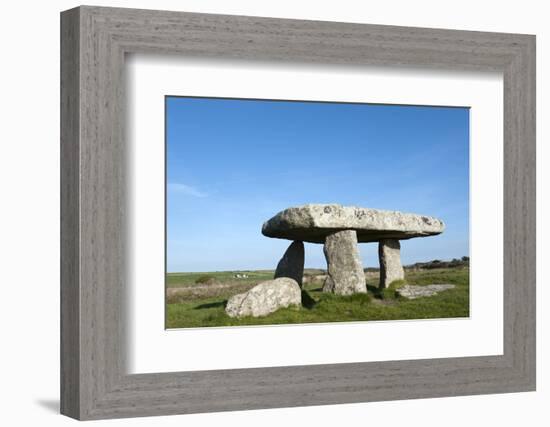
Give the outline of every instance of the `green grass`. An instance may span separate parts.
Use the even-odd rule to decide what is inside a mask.
[[[282,309],[267,316],[258,318],[248,317],[239,319],[231,318],[225,314],[224,307],[228,298],[237,293],[243,292],[258,283],[273,278],[273,271],[260,271],[238,272],[248,274],[247,278],[238,279],[234,277],[237,272],[176,273],[167,275],[168,294],[167,301],[167,328],[258,325],[298,323],[315,323],[357,321],[469,317],[469,268],[448,268],[416,271],[406,271],[406,283],[420,285],[440,283],[449,283],[457,285],[454,289],[448,290],[431,297],[409,300],[397,297],[394,290],[404,283],[392,283],[389,288],[382,290],[377,288],[377,276],[372,274],[367,275],[367,285],[368,293],[349,296],[340,296],[321,292],[322,281],[305,284],[302,293],[302,307],[293,307]],[[206,284],[195,284],[196,279],[206,274],[215,278]]]

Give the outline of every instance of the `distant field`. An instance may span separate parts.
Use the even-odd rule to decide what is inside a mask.
[[[220,283],[226,283],[233,282],[242,284],[245,283],[251,283],[256,284],[261,281],[273,279],[274,270],[241,270],[237,271],[203,272],[181,273],[167,273],[167,288],[176,288],[196,285],[196,280],[205,276],[210,276]],[[304,274],[323,274],[325,271],[318,269],[305,269]],[[236,278],[235,275],[244,275],[249,276],[246,278]]]
[[[424,270],[420,269],[406,271],[407,284],[422,285],[448,283],[457,285],[455,289],[448,290],[434,296],[410,300],[396,298],[394,289],[387,289],[382,292],[378,291],[378,272],[366,272],[367,294],[348,296],[339,296],[321,292],[323,270],[305,270],[304,275],[310,277],[310,282],[304,284],[302,295],[303,308],[285,308],[265,317],[256,318],[250,317],[239,319],[230,318],[224,311],[225,303],[230,296],[246,291],[258,283],[273,278],[273,270],[184,273],[168,273],[167,278],[166,300],[167,304],[167,328],[256,325],[298,323],[316,323],[350,321],[412,319],[469,317],[469,267]]]

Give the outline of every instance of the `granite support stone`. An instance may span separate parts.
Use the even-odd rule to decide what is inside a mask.
[[[394,280],[402,280],[405,278],[403,269],[400,258],[400,243],[398,239],[383,239],[379,241],[378,253],[379,251],[380,275],[379,288],[387,288]]]
[[[328,275],[323,287],[323,292],[330,292],[341,295],[348,295],[367,292],[364,272],[357,245],[357,234],[355,230],[343,230],[327,235],[324,245],[324,252],[327,263],[328,271]]]
[[[293,241],[289,246],[282,257],[277,266],[274,276],[275,279],[282,277],[290,278],[296,281],[301,287],[303,278],[304,268],[304,244],[300,241]]]

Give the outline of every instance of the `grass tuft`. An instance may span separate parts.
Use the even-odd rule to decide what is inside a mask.
[[[388,288],[394,289],[398,289],[398,288],[403,286],[407,284],[406,280],[402,279],[392,281],[389,285]]]

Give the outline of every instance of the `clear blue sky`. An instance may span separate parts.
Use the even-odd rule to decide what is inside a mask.
[[[410,212],[436,216],[446,223],[446,231],[438,236],[402,241],[402,260],[404,264],[435,259],[447,259],[469,255],[469,109],[463,108],[243,100],[200,98],[166,97],[167,180],[167,272],[237,270],[274,268],[290,241],[264,237],[261,233],[262,223],[278,212],[288,207],[310,203],[335,203]],[[306,267],[326,268],[321,245],[306,244]],[[365,267],[378,265],[377,243],[359,245]]]

